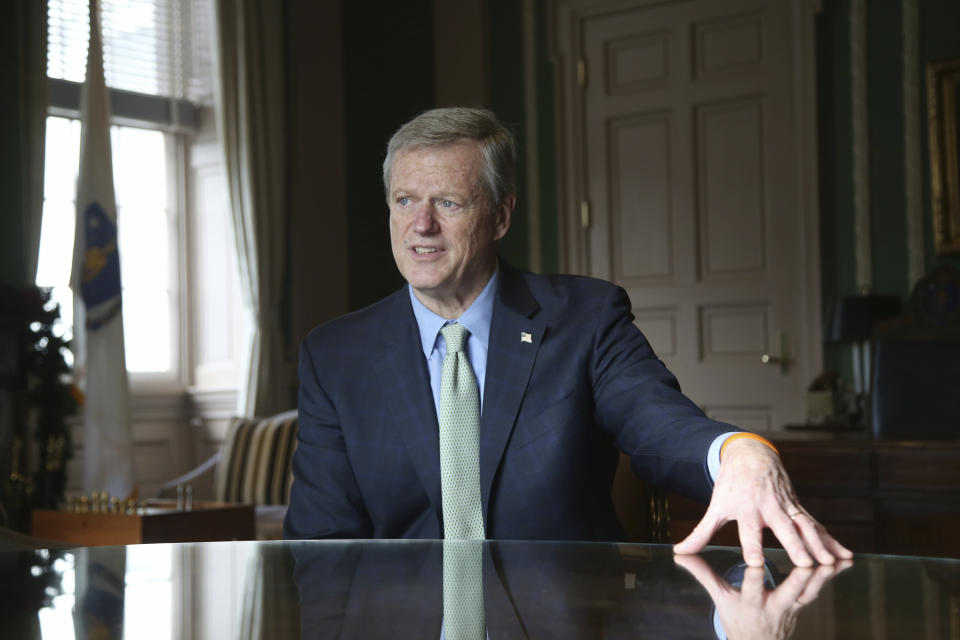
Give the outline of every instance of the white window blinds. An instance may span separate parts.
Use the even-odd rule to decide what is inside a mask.
[[[100,0],[103,26],[104,60],[106,83],[112,89],[198,103],[209,103],[212,98],[212,72],[210,44],[210,0]],[[48,77],[81,84],[84,79],[89,30],[88,0],[48,0]]]

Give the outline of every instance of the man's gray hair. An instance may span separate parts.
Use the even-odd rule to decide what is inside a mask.
[[[467,140],[473,140],[479,143],[483,161],[483,185],[491,203],[495,206],[502,204],[507,197],[515,192],[516,141],[512,132],[497,120],[491,111],[478,108],[453,107],[435,109],[424,112],[398,129],[389,141],[383,167],[383,181],[386,195],[389,203],[391,171],[394,158],[400,152],[426,147],[440,147]]]

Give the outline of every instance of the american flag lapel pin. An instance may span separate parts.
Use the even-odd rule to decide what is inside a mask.
[[[521,342],[530,343],[532,344],[532,335],[529,333],[525,332],[521,332],[521,334],[520,338]]]

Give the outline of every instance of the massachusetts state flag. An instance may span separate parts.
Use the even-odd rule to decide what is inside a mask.
[[[128,382],[125,362],[117,224],[110,140],[110,119],[108,93],[104,78],[99,9],[97,0],[90,0],[90,35],[85,84],[82,91],[81,112],[82,127],[78,184],[76,202],[77,214],[71,283],[75,301],[74,341],[77,345],[76,369],[78,379],[87,396],[83,408],[84,432],[84,492],[105,491],[124,500],[134,491],[133,452],[128,403]]]

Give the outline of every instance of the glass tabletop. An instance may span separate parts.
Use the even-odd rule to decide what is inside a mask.
[[[522,542],[364,541],[312,541],[304,542],[232,542],[141,545],[0,553],[0,638],[470,638],[784,638],[960,638],[960,560],[860,555],[843,567],[794,568],[781,550],[769,550],[764,568],[745,568],[737,548],[711,548],[696,556],[675,557],[669,545]]]

